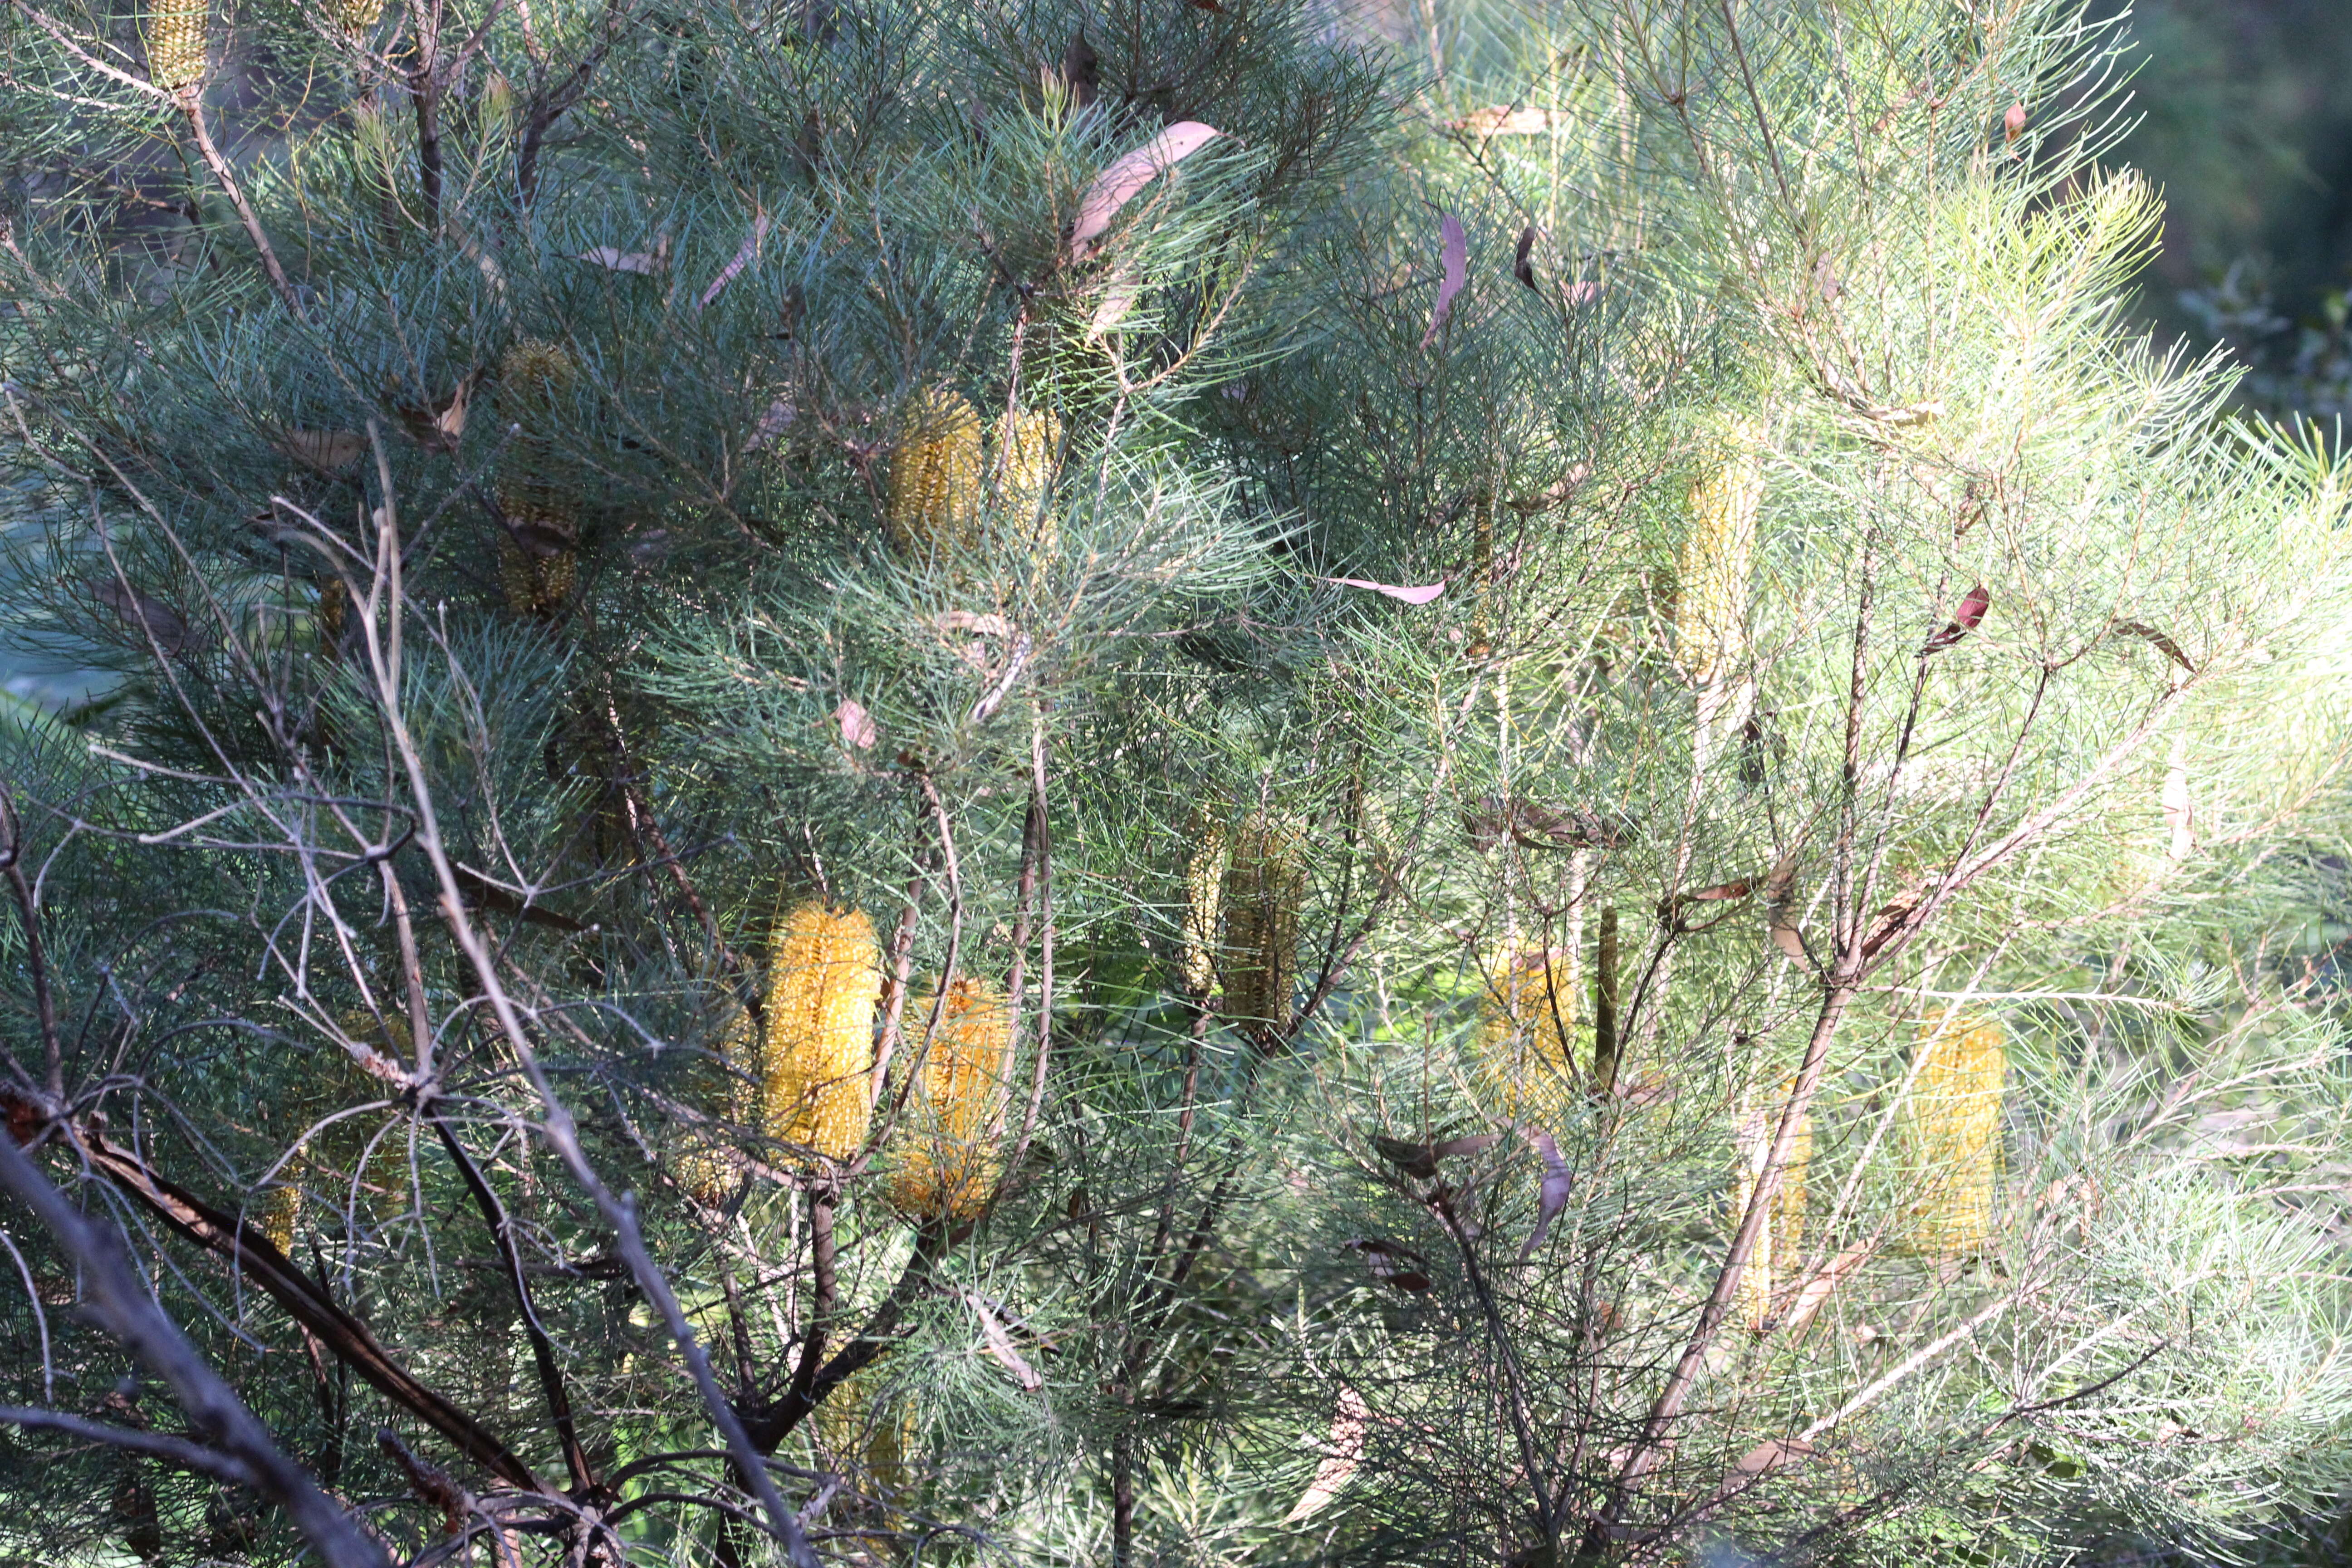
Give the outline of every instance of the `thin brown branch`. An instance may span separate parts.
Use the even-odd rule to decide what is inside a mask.
[[[165,1384],[200,1438],[247,1472],[246,1483],[285,1512],[330,1568],[390,1568],[383,1551],[278,1448],[268,1430],[197,1352],[144,1287],[118,1231],[75,1210],[9,1136],[0,1136],[0,1184],[32,1210],[81,1271],[91,1311],[102,1326]]]
[[[527,1279],[510,1215],[478,1165],[436,1108],[431,1114],[436,1131],[458,1170],[499,1248],[532,1351],[536,1370],[572,1487],[583,1495],[594,1489],[597,1481],[593,1466],[578,1436],[569,1399],[551,1341],[542,1325]]]

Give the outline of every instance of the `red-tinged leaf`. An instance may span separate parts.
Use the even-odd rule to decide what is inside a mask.
[[[854,700],[845,699],[835,710],[834,715],[845,743],[858,750],[870,750],[878,741],[878,730],[868,711]]]
[[[2004,139],[2005,144],[2013,142],[2026,129],[2028,119],[2026,108],[2021,102],[2014,102],[2008,108],[2003,116]]]
[[[1144,144],[1123,154],[1102,171],[1083,195],[1071,237],[1070,253],[1073,261],[1087,261],[1096,254],[1097,245],[1120,210],[1154,178],[1223,133],[1202,122],[1186,121],[1167,127]]]
[[[1216,14],[1224,14],[1225,8],[1218,0],[1189,0],[1192,7]]]
[[[1425,1275],[1415,1271],[1401,1273],[1389,1277],[1388,1283],[1402,1290],[1413,1294],[1427,1293],[1433,1287],[1433,1281]]]
[[[2126,621],[2116,624],[2115,631],[2144,640],[2191,675],[2195,673],[2195,667],[2178,645],[2162,632],[2137,621]]]
[[[1376,593],[1405,604],[1417,606],[1428,604],[1442,595],[1447,584],[1443,581],[1435,584],[1417,585],[1393,585],[1353,577],[1324,577],[1322,581]]]
[[[1931,636],[1921,650],[1923,654],[1936,652],[1958,643],[1979,625],[1990,605],[1989,590],[1980,584],[1972,588],[1963,596],[1952,620],[1946,627]]]
[[[1550,1133],[1538,1130],[1524,1134],[1537,1152],[1543,1167],[1538,1221],[1523,1247],[1518,1260],[1523,1264],[1531,1258],[1546,1237],[1556,1216],[1565,1208],[1572,1191],[1573,1173],[1559,1152],[1555,1140]]]
[[[1442,275],[1437,300],[1421,347],[1425,350],[1434,342],[1447,321],[1456,297],[1466,285],[1466,234],[1458,216],[1449,213],[1442,216],[1440,227]]]
[[[1482,1152],[1500,1142],[1502,1135],[1498,1133],[1485,1133],[1459,1137],[1436,1143],[1433,1147],[1433,1153],[1440,1159]]]

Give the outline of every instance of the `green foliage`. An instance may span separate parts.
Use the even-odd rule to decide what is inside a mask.
[[[41,171],[0,252],[10,637],[111,674],[103,701],[0,725],[16,912],[0,928],[7,1117],[87,1207],[122,1218],[163,1302],[299,1461],[410,1561],[785,1562],[729,1443],[756,1447],[820,1562],[1544,1563],[1592,1559],[2054,1562],[2138,1542],[2220,1556],[2342,1474],[2352,1420],[2338,1156],[2351,1108],[2326,973],[2295,958],[2288,859],[2326,866],[2347,730],[2347,472],[2329,453],[2232,423],[2226,375],[2152,354],[2123,320],[2159,209],[2053,106],[2095,102],[2105,37],[2060,3],[1439,7],[1385,29],[1294,4],[499,7],[245,11],[202,91],[148,91],[128,22],[13,5],[4,47]],[[292,1562],[300,1543],[261,1498],[30,1424],[7,1436],[0,1542],[58,1561]],[[813,897],[868,915],[885,948],[866,1142],[843,1161],[793,1144],[777,916]],[[991,1119],[1002,1181],[976,1223],[901,1210],[890,1179],[948,975],[1008,995],[1016,1049]],[[0,1311],[0,1401],[189,1435],[72,1303],[80,1259],[15,1229],[26,1289]],[[1940,1024],[1993,1043],[1999,1120],[1982,1172],[1923,1171],[1926,1045]],[[1966,1177],[1990,1226],[1956,1244],[1937,1193]],[[975,411],[980,447],[921,449],[955,398]],[[1049,470],[1012,479],[1021,429],[1051,430]]]

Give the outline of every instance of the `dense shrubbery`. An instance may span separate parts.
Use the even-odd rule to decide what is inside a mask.
[[[2344,469],[2222,416],[2223,381],[2150,356],[2118,315],[2156,204],[2043,129],[2101,43],[2047,0],[1440,7],[1384,32],[1296,4],[404,5],[213,16],[209,79],[192,76],[185,15],[126,19],[10,0],[5,121],[33,175],[0,251],[13,637],[118,673],[100,700],[5,731],[5,1184],[45,1224],[9,1226],[3,1543],[34,1560],[540,1562],[1678,1562],[1726,1541],[1808,1562],[2004,1561],[2217,1550],[2336,1483],[2347,1451],[2341,1037],[2279,921],[2280,846],[2322,865],[2347,688]]]

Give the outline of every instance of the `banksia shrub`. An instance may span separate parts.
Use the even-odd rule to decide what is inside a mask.
[[[1922,1025],[1917,1049],[1922,1053],[1906,1108],[1912,1184],[1916,1198],[1911,1245],[1922,1254],[1946,1254],[1978,1249],[1989,1239],[2000,1160],[2000,1122],[2006,1071],[2005,1032],[2000,1021],[1969,1017],[1931,1018]]]
[[[891,544],[903,553],[919,560],[951,552],[968,544],[982,499],[982,447],[981,418],[969,401],[949,386],[936,385],[919,395],[906,412],[888,468],[885,520]]]
[[[766,995],[761,1123],[768,1137],[835,1161],[851,1158],[863,1144],[872,1114],[867,1079],[874,1061],[874,1026],[882,986],[881,956],[869,918],[860,910],[835,910],[818,900],[793,908],[777,929]]]
[[[548,432],[575,374],[575,364],[566,347],[545,339],[526,338],[510,346],[500,363],[499,377],[508,421],[520,426],[505,448],[498,473],[497,500],[505,525],[499,538],[498,562],[500,587],[509,609],[520,615],[551,616],[569,599],[575,579],[580,510],[578,491],[558,477]]]
[[[924,1051],[913,1079],[907,1142],[893,1184],[893,1197],[903,1210],[919,1215],[968,1220],[978,1214],[994,1186],[1012,1061],[1011,1016],[1006,1001],[976,978],[961,975],[947,987],[939,1030],[925,1051],[921,1043],[932,1006],[929,1000],[908,1006],[905,1049]]]
[[[1223,1014],[1265,1041],[1281,1035],[1291,1022],[1305,875],[1297,838],[1289,829],[1259,812],[1230,835],[1230,852],[1222,891],[1223,931],[1217,963]]]
[[[1745,650],[1745,630],[1756,541],[1757,516],[1765,487],[1756,454],[1763,437],[1760,423],[1750,418],[1736,423],[1727,438],[1727,450],[1693,482],[1689,493],[1689,527],[1679,553],[1675,616],[1676,664],[1693,682],[1705,684],[1737,662]]]
[[[207,67],[206,27],[209,9],[206,0],[157,0],[142,13],[142,31],[146,47],[149,79],[158,88],[174,91],[202,80]]]
[[[1562,949],[1522,951],[1505,948],[1486,965],[1477,1050],[1476,1084],[1480,1099],[1490,1111],[1506,1119],[1553,1126],[1574,1096],[1572,1030],[1576,981],[1571,956]]]

